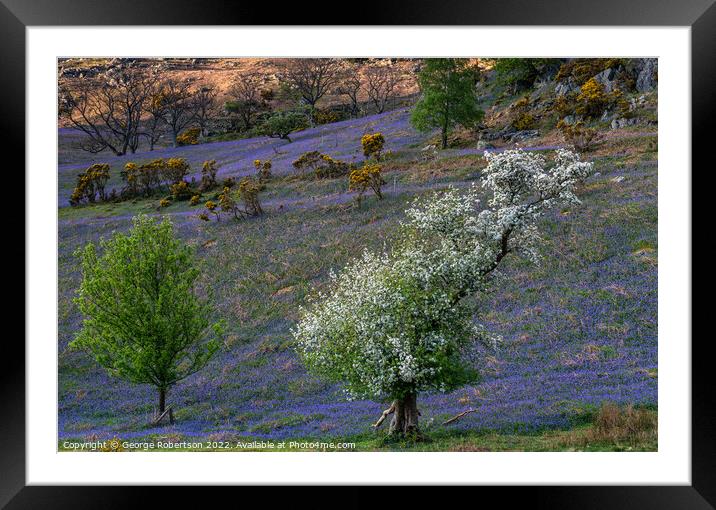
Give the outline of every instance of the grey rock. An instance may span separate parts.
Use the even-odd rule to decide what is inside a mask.
[[[618,129],[637,124],[639,119],[633,118],[618,118],[612,120],[611,125],[611,129]]]
[[[557,83],[555,88],[555,92],[557,96],[562,96],[571,92],[580,90],[579,89],[571,78],[569,78],[565,81]]]
[[[539,136],[539,130],[524,130],[522,131],[518,131],[514,133],[509,137],[512,142],[520,141]]]
[[[612,68],[608,68],[598,74],[594,77],[596,81],[604,85],[605,89],[607,93],[611,92],[617,88],[616,77],[616,71]]]
[[[646,59],[642,59],[637,67],[638,71],[636,82],[636,89],[641,92],[645,92],[655,90],[658,85],[658,59],[654,58],[650,58]]]

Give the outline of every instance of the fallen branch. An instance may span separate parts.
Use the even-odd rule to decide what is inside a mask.
[[[447,425],[452,423],[458,420],[468,414],[475,412],[477,412],[477,409],[470,409],[460,413],[444,422],[443,421],[443,425]]]
[[[395,404],[391,404],[391,405],[387,410],[383,411],[381,416],[373,426],[374,428],[378,428],[383,422],[387,417],[389,415],[395,412]]]
[[[167,414],[169,414],[170,425],[174,423],[173,414],[171,406],[170,405],[166,410],[153,421],[152,424],[154,426],[158,425]]]

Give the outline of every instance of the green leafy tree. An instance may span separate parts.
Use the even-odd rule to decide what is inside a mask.
[[[172,385],[203,368],[218,348],[218,342],[222,329],[220,323],[210,323],[212,308],[208,300],[198,296],[196,285],[201,272],[196,268],[191,249],[174,236],[173,227],[168,219],[157,222],[143,215],[133,218],[133,226],[128,234],[116,233],[108,240],[100,241],[101,255],[92,242],[79,251],[83,279],[75,301],[84,317],[83,327],[70,346],[87,350],[110,374],[137,384],[153,384],[159,391],[159,413],[165,412],[166,394]]]
[[[297,111],[285,111],[283,112],[277,112],[267,117],[260,127],[259,132],[266,136],[283,139],[291,142],[290,134],[295,131],[308,127],[308,121],[307,117],[304,113]]]
[[[422,96],[413,109],[411,121],[416,128],[421,131],[428,131],[438,127],[441,131],[442,149],[447,148],[448,132],[456,125],[471,127],[481,120],[484,114],[478,107],[475,91],[475,70],[469,66],[466,59],[451,59],[428,59],[419,75],[419,80]]]

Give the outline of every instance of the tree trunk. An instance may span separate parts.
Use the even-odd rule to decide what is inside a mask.
[[[446,149],[448,145],[448,136],[447,127],[443,127],[442,130],[442,138],[441,143],[442,149]]]
[[[166,398],[166,389],[164,388],[159,388],[159,410],[158,415],[160,415],[165,412]]]
[[[418,421],[419,414],[417,407],[417,395],[414,393],[409,393],[401,399],[396,399],[393,403],[395,408],[389,430],[389,435],[401,438],[408,437],[418,439],[421,435],[419,430]]]

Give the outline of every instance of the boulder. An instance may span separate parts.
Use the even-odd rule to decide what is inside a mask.
[[[611,125],[611,129],[618,129],[637,124],[639,119],[633,118],[618,118],[612,120]]]
[[[611,92],[617,88],[616,77],[616,71],[612,68],[608,68],[594,76],[595,80],[603,85],[607,93]]]

